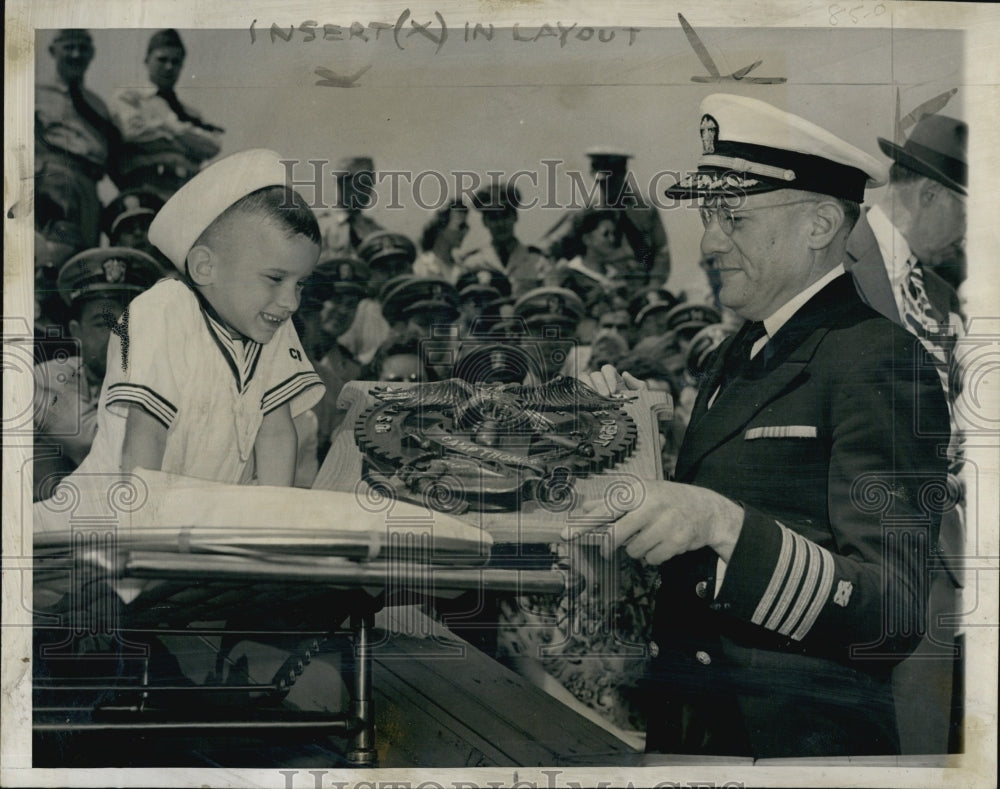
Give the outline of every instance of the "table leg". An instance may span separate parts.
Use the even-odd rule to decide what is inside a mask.
[[[369,611],[352,616],[351,626],[354,633],[354,657],[352,691],[350,710],[354,731],[349,740],[347,755],[348,761],[354,766],[374,767],[377,759],[375,744],[374,715],[374,701],[372,691],[372,662],[371,630],[374,624],[374,614]]]

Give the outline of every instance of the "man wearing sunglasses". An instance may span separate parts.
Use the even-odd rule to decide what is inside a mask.
[[[700,106],[702,154],[697,170],[668,190],[669,197],[698,199],[704,228],[700,251],[719,269],[721,302],[748,321],[737,335],[724,343],[705,374],[677,460],[674,481],[646,482],[629,506],[619,508],[600,500],[580,510],[593,519],[614,519],[604,545],[661,566],[650,651],[647,751],[764,757],[898,754],[899,742],[890,678],[892,667],[913,649],[923,628],[929,549],[936,541],[941,509],[947,506],[945,461],[937,456],[939,436],[948,432],[947,406],[934,367],[918,365],[913,337],[862,303],[844,266],[845,246],[867,188],[885,182],[886,168],[872,157],[810,122],[759,101],[732,95],[711,95]],[[609,366],[589,378],[600,392],[621,386],[617,372]],[[572,520],[564,536],[574,538]]]

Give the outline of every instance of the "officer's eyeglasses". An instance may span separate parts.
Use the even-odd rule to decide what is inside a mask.
[[[744,214],[749,212],[806,203],[816,203],[820,201],[812,199],[806,199],[755,207],[743,208],[736,210],[723,204],[698,206],[703,227],[707,229],[711,223],[713,217],[715,217],[723,233],[729,237],[735,230],[735,220]]]

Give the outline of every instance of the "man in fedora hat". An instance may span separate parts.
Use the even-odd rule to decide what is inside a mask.
[[[893,159],[888,188],[882,198],[860,218],[848,242],[849,267],[862,298],[878,311],[935,346],[945,345],[961,322],[957,295],[953,287],[929,270],[927,265],[963,241],[966,227],[967,166],[966,157],[967,124],[942,115],[930,115],[919,121],[902,147],[881,137],[877,140],[884,153]]]
[[[892,159],[888,190],[880,200],[861,216],[847,244],[847,266],[863,299],[875,309],[919,338],[932,357],[952,403],[958,394],[953,348],[964,332],[958,296],[954,288],[927,265],[963,245],[966,228],[967,162],[967,124],[943,115],[928,115],[918,122],[903,146],[878,137],[881,150]],[[932,576],[927,635],[914,655],[895,669],[893,679],[903,753],[938,753],[955,748],[960,716],[952,682],[961,664],[951,659],[958,639],[955,625],[941,625],[949,613],[953,618],[959,609],[957,589],[961,584],[954,560],[964,549],[964,526],[959,508],[943,514],[937,553],[943,565]],[[952,408],[951,472],[957,474],[961,466],[959,431]]]

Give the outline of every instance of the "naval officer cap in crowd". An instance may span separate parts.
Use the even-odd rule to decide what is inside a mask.
[[[59,271],[56,286],[60,296],[67,305],[72,305],[76,301],[89,298],[128,298],[144,291],[165,275],[157,261],[142,251],[125,247],[106,247],[86,250],[68,259]]]
[[[363,264],[356,258],[346,256],[328,259],[320,262],[304,284],[300,301],[299,311],[319,310],[325,302],[337,299],[345,299],[357,302],[364,297],[366,290],[366,282],[363,272]]]
[[[578,295],[571,290],[557,287],[542,287],[528,291],[517,300],[513,307],[514,316],[522,319],[529,328],[535,328],[551,325],[575,329],[586,314],[585,307]]]
[[[388,231],[378,231],[367,236],[358,248],[357,254],[370,268],[394,264],[412,265],[417,255],[415,244],[406,236],[402,234]]]
[[[445,280],[412,276],[400,276],[394,286],[383,289],[382,304],[383,315],[390,324],[414,319],[425,329],[437,324],[449,324],[459,316],[458,302],[458,293],[453,285]]]

